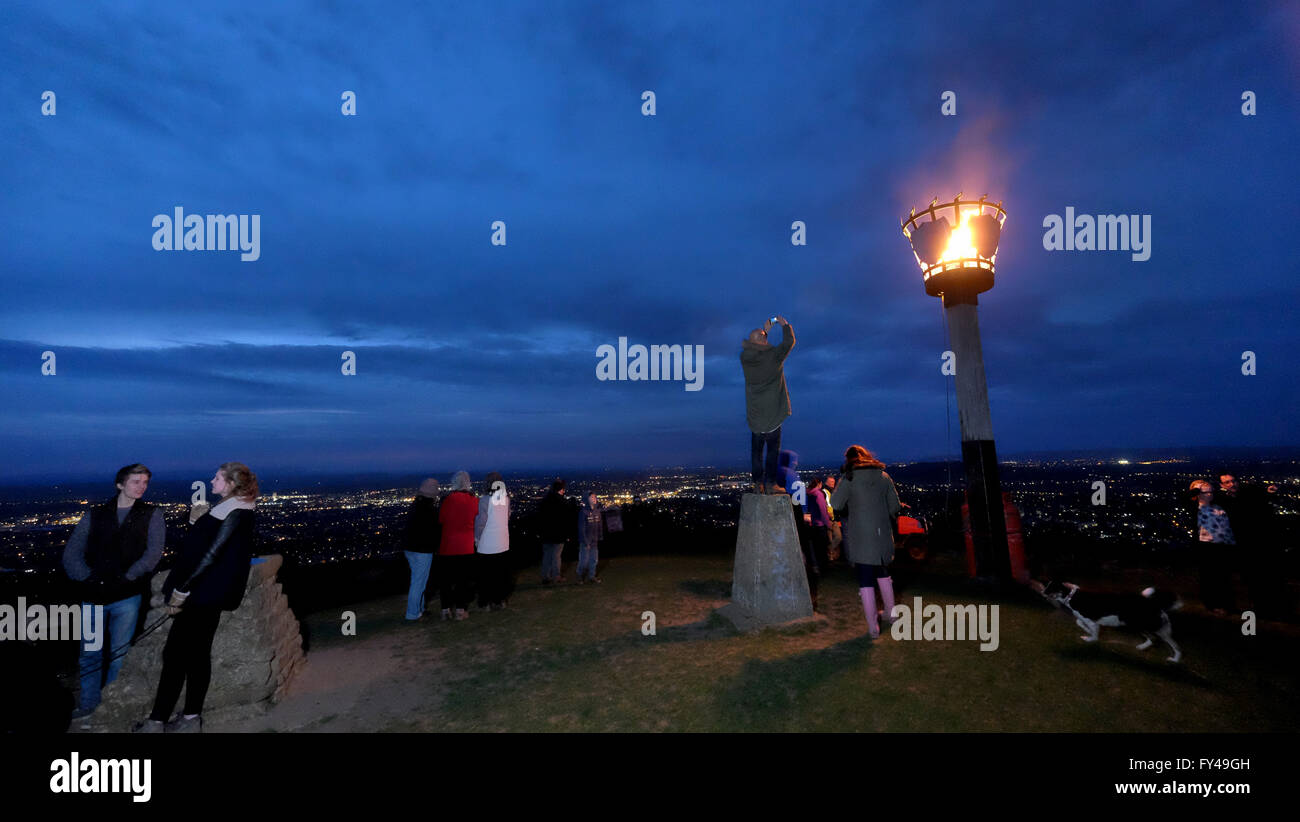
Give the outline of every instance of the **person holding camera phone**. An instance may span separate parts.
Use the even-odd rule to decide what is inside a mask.
[[[795,343],[792,327],[782,316],[775,316],[766,321],[764,327],[753,329],[743,343],[740,358],[745,380],[747,422],[751,432],[751,464],[755,493],[782,493],[777,481],[782,423],[792,412],[783,369],[784,362]],[[779,323],[782,329],[781,342],[774,347],[768,340],[768,333],[772,326]]]

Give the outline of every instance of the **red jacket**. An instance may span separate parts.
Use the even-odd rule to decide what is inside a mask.
[[[454,491],[444,499],[439,509],[439,520],[442,526],[439,555],[461,555],[474,553],[474,527],[478,509],[478,500],[476,496],[466,491]]]

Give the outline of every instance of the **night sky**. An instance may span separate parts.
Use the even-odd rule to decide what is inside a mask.
[[[1007,4],[787,3],[237,3],[223,4],[6,2],[0,13],[0,267],[1,483],[38,475],[104,475],[138,459],[159,474],[242,460],[262,474],[749,464],[739,342],[769,315],[789,317],[798,341],[785,367],[794,410],[783,439],[807,463],[836,461],[856,441],[895,461],[959,454],[955,404],[948,429],[942,303],[927,295],[898,220],[935,197],[988,194],[1008,209],[995,286],[979,306],[998,452],[1296,444],[1299,261],[1285,223],[1296,219],[1300,158],[1300,4],[1282,3]],[[152,219],[179,206],[188,213],[260,214],[260,260],[243,263],[237,251],[155,251]],[[686,392],[683,382],[598,382],[596,348],[628,342],[704,346],[703,390]],[[1044,217],[1070,207],[1081,213],[1151,215],[1151,254],[1044,250]],[[791,245],[793,221],[807,224],[807,246]],[[357,376],[339,373],[346,350],[357,353]],[[356,117],[341,114],[343,91],[356,92]],[[956,92],[957,116],[943,116],[941,94]],[[507,246],[491,245],[495,220],[506,222]],[[656,93],[656,116],[641,115],[644,90]],[[45,350],[56,352],[57,375],[40,373]],[[41,115],[44,90],[56,92],[56,115]],[[1243,91],[1255,92],[1257,115],[1242,115]],[[1256,352],[1257,374],[1241,374],[1245,350]]]

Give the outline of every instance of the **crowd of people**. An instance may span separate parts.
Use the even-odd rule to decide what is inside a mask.
[[[753,490],[759,494],[775,493],[791,495],[814,610],[818,607],[819,581],[841,548],[854,570],[870,636],[878,636],[881,621],[888,626],[895,602],[889,566],[892,561],[901,505],[895,488],[881,461],[859,444],[848,447],[839,477],[815,478],[807,487],[798,479],[796,454],[781,448],[783,423],[793,414],[783,367],[796,342],[792,327],[784,317],[773,316],[743,339],[739,356],[745,385],[746,419],[750,432]],[[1269,619],[1289,618],[1291,611],[1273,511],[1277,487],[1241,486],[1230,473],[1222,473],[1217,492],[1206,479],[1192,482],[1190,503],[1195,507],[1201,594],[1207,610],[1216,615],[1235,613],[1234,574],[1241,574],[1258,617]],[[779,324],[782,340],[773,346],[768,335]]]
[[[425,597],[433,590],[439,595],[441,619],[459,621],[469,618],[469,608],[477,596],[478,607],[491,611],[506,609],[515,584],[510,552],[510,495],[501,473],[491,472],[485,477],[485,494],[476,496],[468,472],[458,471],[452,476],[450,492],[441,496],[439,482],[431,477],[422,483],[409,511],[403,537],[404,550],[411,572],[405,618],[415,622],[426,616]],[[538,508],[537,525],[542,544],[541,585],[548,586],[564,582],[562,555],[565,543],[575,538],[580,548],[576,574],[578,584],[601,583],[597,572],[600,545],[610,525],[606,509],[593,491],[577,506],[566,495],[566,481],[556,478]]]
[[[201,730],[202,711],[211,676],[211,649],[221,613],[240,607],[254,556],[257,477],[245,464],[229,461],[218,468],[210,482],[217,504],[196,504],[162,592],[172,624],[162,654],[163,664],[151,714],[136,727],[144,732]],[[143,501],[152,473],[139,462],[118,470],[115,495],[85,511],[68,539],[63,555],[64,569],[78,587],[85,621],[79,664],[80,695],[74,718],[89,716],[100,703],[102,688],[115,679],[136,633],[142,608],[150,594],[150,579],[162,556],[167,530],[159,507]],[[755,482],[755,492],[789,495],[813,604],[817,609],[820,580],[839,559],[852,569],[871,638],[890,625],[895,601],[891,572],[901,506],[896,489],[882,462],[860,445],[849,446],[839,474],[800,479],[797,453],[779,450],[771,482]],[[408,512],[402,538],[411,577],[404,617],[412,622],[426,617],[425,594],[437,591],[443,620],[466,620],[472,601],[488,612],[506,608],[515,586],[510,533],[511,495],[500,472],[486,475],[482,495],[475,494],[468,472],[457,471],[445,495],[437,479],[423,481]],[[1216,488],[1204,479],[1190,483],[1188,504],[1194,509],[1201,596],[1207,610],[1218,615],[1238,612],[1234,575],[1240,573],[1255,611],[1261,619],[1289,619],[1290,609],[1276,530],[1276,486],[1239,483],[1233,474],[1223,473]],[[536,529],[542,545],[541,585],[564,583],[561,553],[570,540],[578,546],[577,583],[598,583],[599,548],[606,534],[617,526],[594,492],[576,504],[566,496],[566,482],[556,478],[537,509]],[[182,709],[172,714],[183,688],[186,697]],[[93,649],[90,636],[106,638]]]
[[[859,444],[848,447],[839,474],[801,481],[796,453],[781,449],[781,425],[792,413],[782,365],[794,344],[793,330],[784,318],[774,316],[745,339],[740,357],[745,378],[747,419],[751,432],[751,466],[755,493],[789,495],[813,604],[817,608],[821,578],[841,556],[855,576],[870,637],[891,623],[895,600],[891,573],[901,505],[893,482],[880,459]],[[257,477],[245,464],[230,461],[219,466],[210,484],[218,503],[195,505],[173,566],[162,589],[170,625],[152,712],[136,728],[143,732],[198,732],[211,674],[211,650],[221,613],[240,607],[254,556]],[[159,507],[142,500],[153,474],[137,462],[117,471],[114,497],[91,506],[76,525],[63,551],[63,567],[79,589],[86,629],[79,659],[80,695],[74,718],[89,716],[100,703],[102,688],[116,678],[139,626],[142,605],[151,594],[150,579],[162,556],[167,530]],[[500,472],[489,473],[478,496],[466,471],[456,471],[445,494],[436,478],[422,482],[408,511],[402,541],[411,573],[404,618],[414,622],[426,617],[426,594],[437,591],[442,620],[466,620],[472,601],[488,612],[507,608],[515,586],[510,534],[511,496]],[[1189,503],[1195,509],[1201,592],[1206,608],[1217,615],[1236,611],[1233,574],[1240,572],[1261,618],[1288,618],[1290,613],[1272,506],[1278,488],[1239,484],[1232,474],[1223,473],[1217,490],[1205,479],[1191,483]],[[592,492],[577,505],[566,496],[566,482],[556,478],[539,506],[536,524],[542,546],[541,585],[564,583],[562,556],[566,542],[578,543],[577,583],[598,583],[599,548],[606,534],[622,525]],[[782,341],[773,347],[766,338],[774,323],[782,326]],[[108,638],[94,649],[88,635]],[[183,688],[185,705],[172,715]],[[103,625],[93,624],[99,606]]]

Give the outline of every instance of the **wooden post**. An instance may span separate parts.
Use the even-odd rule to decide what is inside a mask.
[[[990,414],[977,311],[977,297],[973,294],[945,293],[943,299],[948,318],[952,349],[955,355],[955,382],[961,429],[963,462],[965,470],[972,534],[976,557],[978,575],[1010,580],[1011,572],[1001,489]]]

